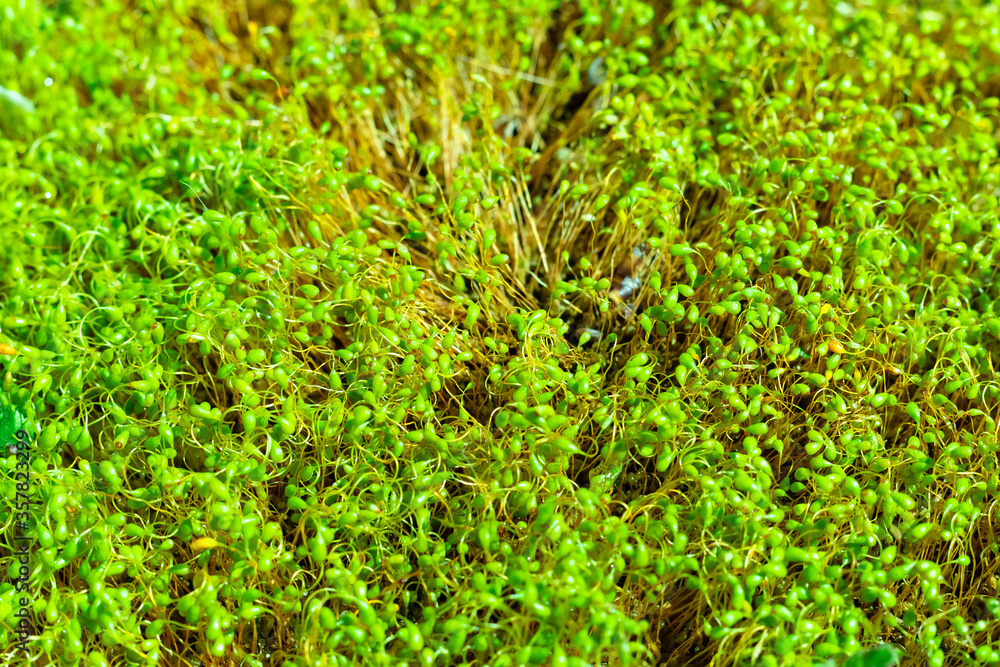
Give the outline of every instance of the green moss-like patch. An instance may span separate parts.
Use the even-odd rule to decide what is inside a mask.
[[[1000,663],[997,534],[1000,269],[1000,10],[976,3],[608,2],[104,2],[0,2],[0,342],[16,348],[4,370],[0,420],[26,419],[33,445],[32,655],[56,665],[642,665],[944,665]],[[0,590],[0,644],[15,665],[16,560],[9,556]],[[0,459],[5,556],[13,551],[17,458]]]

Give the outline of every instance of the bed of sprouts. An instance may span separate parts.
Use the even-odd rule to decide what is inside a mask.
[[[31,581],[35,664],[78,666],[586,665],[935,667],[1000,663],[997,514],[1000,320],[1000,11],[991,3],[549,0],[412,2],[0,0],[0,342],[8,346],[0,396],[0,430],[6,439],[25,419],[34,440],[33,479],[37,487]],[[14,455],[0,461],[4,580],[0,584],[0,645],[15,656]]]

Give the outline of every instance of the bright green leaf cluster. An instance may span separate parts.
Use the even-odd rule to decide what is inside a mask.
[[[248,664],[252,665],[545,664],[892,665],[904,657],[931,665],[1000,663],[993,499],[999,488],[1000,323],[997,11],[990,4],[738,3],[553,2],[193,4],[0,2],[0,342],[17,350],[3,368],[0,432],[31,428],[38,495],[31,586],[41,655],[64,665]],[[0,458],[0,524],[13,524],[16,457]],[[13,646],[14,577],[0,584],[0,644]]]

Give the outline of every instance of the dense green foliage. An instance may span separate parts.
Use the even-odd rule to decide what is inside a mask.
[[[789,2],[647,4],[636,0],[413,2],[131,2],[0,0],[0,340],[19,351],[7,364],[0,411],[20,410],[35,434],[36,519],[31,588],[39,634],[31,652],[58,665],[127,665],[572,664],[760,665],[893,664],[1000,664],[997,534],[1000,262],[1000,10],[979,3]],[[15,457],[1,461],[3,545],[12,548]],[[0,587],[0,646],[12,641],[14,558]]]

